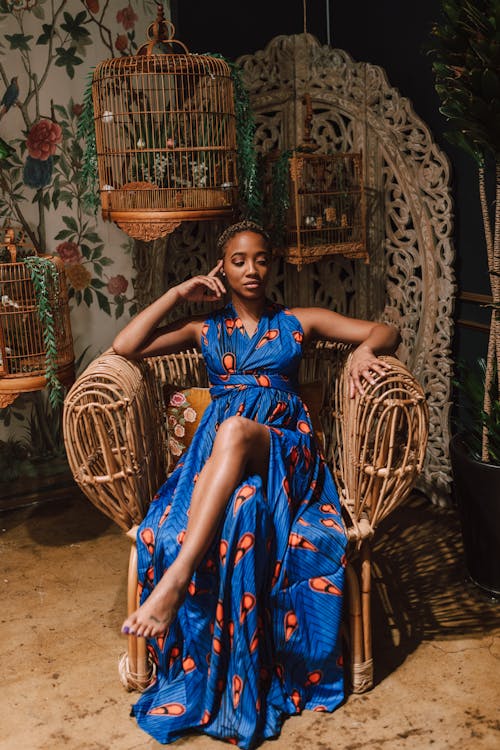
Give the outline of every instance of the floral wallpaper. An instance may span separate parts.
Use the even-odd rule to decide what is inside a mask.
[[[63,261],[69,290],[71,324],[78,372],[110,345],[117,331],[123,327],[136,309],[132,280],[131,241],[120,229],[90,212],[83,200],[86,187],[80,175],[85,146],[78,134],[78,123],[87,82],[96,63],[113,56],[133,54],[146,38],[146,28],[156,17],[156,2],[149,0],[0,0],[0,226],[22,226],[38,252],[58,255]],[[0,499],[2,495],[2,480],[10,481],[36,475],[41,465],[45,472],[56,471],[57,458],[65,471],[60,415],[50,408],[45,391],[21,395],[11,406],[0,410]],[[169,17],[169,6],[164,3],[165,16]],[[47,470],[47,456],[54,458]]]

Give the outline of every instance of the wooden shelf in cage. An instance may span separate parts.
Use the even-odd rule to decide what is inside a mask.
[[[0,408],[7,406],[21,393],[40,390],[46,387],[46,350],[43,327],[40,320],[35,291],[29,270],[23,261],[0,262]],[[64,384],[69,386],[74,380],[74,352],[70,324],[67,287],[63,261],[56,256],[42,255],[41,257],[54,264],[57,270],[58,289],[51,289],[49,296],[56,338],[57,358],[55,363],[57,378]],[[20,245],[19,238],[10,235],[9,229],[9,235],[2,247],[10,247],[15,258],[16,247]]]
[[[337,254],[352,258],[369,259],[366,238],[366,212],[361,153],[342,153],[324,154],[305,150],[293,152],[289,160],[289,208],[287,213],[284,246],[276,250],[289,262],[300,266]]]
[[[147,30],[150,42],[142,46],[135,55],[108,59],[97,65],[93,75],[92,94],[94,105],[97,157],[103,218],[114,222],[133,238],[147,240],[165,236],[183,221],[199,221],[231,216],[238,204],[236,125],[233,84],[230,67],[225,60],[207,55],[191,54],[183,44],[173,38],[174,26],[163,17],[163,7],[158,5],[158,19]],[[160,41],[170,49],[179,44],[182,51],[153,54],[153,49]]]

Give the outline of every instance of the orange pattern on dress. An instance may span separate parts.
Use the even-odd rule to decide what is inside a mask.
[[[242,625],[250,611],[252,611],[256,604],[256,599],[254,595],[248,592],[246,592],[242,597],[240,604],[240,612],[239,623]]]
[[[342,596],[342,591],[326,577],[315,577],[309,579],[309,585],[311,589],[317,592],[339,596]]]

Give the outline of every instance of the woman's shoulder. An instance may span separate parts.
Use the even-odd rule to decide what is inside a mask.
[[[292,315],[299,320],[302,324],[308,320],[311,316],[311,311],[315,309],[319,310],[321,308],[309,308],[293,306],[285,309],[288,314]]]
[[[288,313],[298,320],[305,336],[310,336],[312,332],[317,326],[318,323],[325,314],[329,312],[326,308],[320,307],[294,307],[285,308]]]

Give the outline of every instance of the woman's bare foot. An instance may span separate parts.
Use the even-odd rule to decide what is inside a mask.
[[[189,583],[190,577],[177,575],[174,569],[170,567],[142,605],[125,620],[122,626],[122,633],[146,637],[155,637],[164,635],[175,617],[179,608],[184,600]]]

